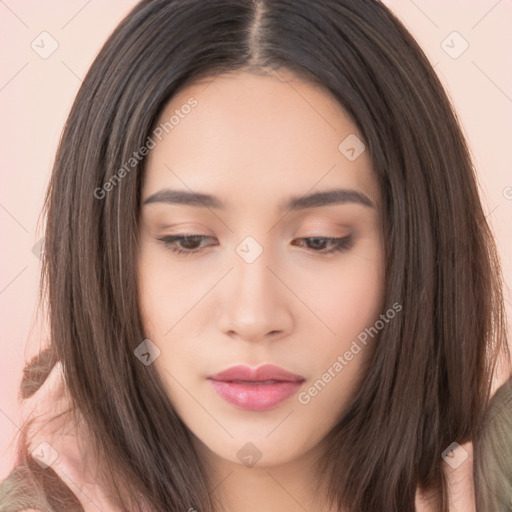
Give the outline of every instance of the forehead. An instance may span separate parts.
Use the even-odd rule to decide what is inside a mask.
[[[226,204],[233,195],[243,198],[261,194],[278,201],[281,196],[305,193],[313,189],[323,189],[341,186],[362,190],[376,199],[377,189],[368,154],[365,150],[355,159],[349,159],[344,152],[347,145],[364,144],[363,138],[354,122],[332,95],[324,88],[304,80],[289,71],[280,70],[269,75],[256,75],[245,72],[228,73],[198,81],[184,87],[167,103],[160,116],[157,125],[166,126],[147,158],[143,195],[147,196],[162,187],[207,191],[226,198]]]

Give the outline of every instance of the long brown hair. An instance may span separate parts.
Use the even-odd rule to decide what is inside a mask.
[[[245,69],[257,73],[286,68],[307,80],[321,85],[341,103],[363,135],[382,194],[386,268],[385,309],[398,301],[403,307],[401,315],[381,329],[370,369],[344,415],[326,438],[326,451],[317,469],[323,475],[331,502],[352,512],[414,510],[415,486],[439,492],[441,512],[449,510],[441,454],[452,443],[478,442],[489,399],[492,373],[498,352],[507,348],[501,273],[495,244],[479,199],[473,164],[455,113],[428,59],[401,22],[378,0],[142,0],[117,27],[95,59],[77,95],[62,136],[45,202],[46,226],[41,295],[48,298],[52,352],[62,364],[75,409],[80,410],[91,431],[96,452],[101,455],[112,494],[123,509],[139,510],[148,505],[157,512],[193,509],[203,512],[219,511],[208,480],[209,473],[193,448],[190,432],[178,416],[153,365],[142,366],[132,353],[145,337],[139,311],[137,264],[138,225],[144,158],[121,176],[119,171],[146,142],[164,106],[178,90],[196,78]]]

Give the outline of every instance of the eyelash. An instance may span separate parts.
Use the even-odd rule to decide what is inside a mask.
[[[157,239],[162,242],[166,248],[182,256],[188,256],[200,252],[200,249],[183,249],[175,245],[176,242],[179,243],[186,240],[204,240],[212,237],[204,235],[194,235],[171,235]],[[318,236],[310,237],[304,237],[297,240],[319,240],[334,243],[334,247],[327,251],[317,251],[313,250],[313,253],[323,255],[328,255],[349,250],[352,246],[352,236],[336,238],[337,237],[322,237]]]

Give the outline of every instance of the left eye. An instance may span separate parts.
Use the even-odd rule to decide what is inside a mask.
[[[330,254],[338,252],[345,251],[351,248],[353,241],[351,235],[339,238],[331,237],[312,237],[297,239],[309,242],[306,245],[312,246],[318,248],[320,245],[320,250],[314,250],[311,252],[322,254]],[[325,248],[326,244],[331,244],[331,248],[327,250],[321,250]]]
[[[347,250],[351,248],[353,241],[351,235],[342,238],[330,237],[308,237],[295,239],[301,241],[306,241],[306,245],[310,248],[311,252],[319,254],[330,254]],[[200,252],[201,241],[212,238],[205,235],[170,235],[158,239],[169,249],[177,254],[188,255]],[[331,248],[325,251],[325,246],[331,243]]]

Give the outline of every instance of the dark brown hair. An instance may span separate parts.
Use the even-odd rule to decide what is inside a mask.
[[[145,337],[139,310],[137,264],[138,222],[144,159],[120,180],[115,180],[118,170],[145,144],[164,106],[180,88],[201,77],[242,70],[258,73],[290,69],[303,79],[320,84],[344,107],[363,136],[382,195],[386,267],[385,310],[397,301],[403,306],[401,316],[381,329],[370,369],[345,413],[326,438],[326,452],[317,469],[324,477],[332,503],[352,511],[413,511],[416,485],[439,492],[441,512],[449,510],[441,454],[452,443],[478,442],[489,398],[493,366],[499,350],[507,350],[500,267],[495,246],[479,198],[474,167],[456,115],[428,59],[399,20],[378,0],[144,0],[120,23],[95,59],[80,89],[63,132],[45,202],[47,219],[41,297],[48,297],[52,350],[63,366],[74,406],[84,415],[105,468],[111,492],[124,509],[139,510],[145,505],[158,512],[194,509],[206,512],[218,510],[205,467],[192,446],[190,433],[174,409],[154,366],[142,366],[132,353]],[[110,180],[115,186],[99,199],[97,191]],[[477,497],[483,499],[476,480]]]

